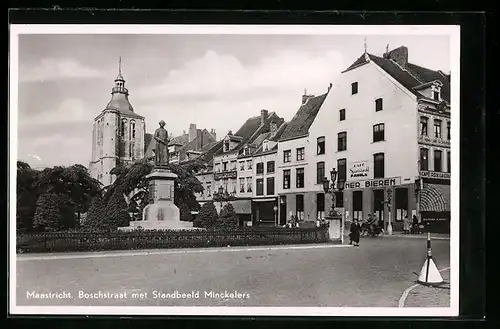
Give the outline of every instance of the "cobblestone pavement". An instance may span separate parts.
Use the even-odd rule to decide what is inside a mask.
[[[420,272],[426,253],[426,242],[420,239],[389,239],[373,237],[361,238],[360,247],[337,247],[302,249],[258,250],[240,250],[232,252],[203,252],[129,255],[125,252],[121,255],[85,258],[36,259],[36,255],[20,255],[16,263],[17,305],[112,306],[290,306],[369,307],[397,307],[402,292],[416,282],[415,272]],[[436,264],[440,269],[448,267],[450,247],[448,239],[433,241],[433,253]],[[126,298],[79,298],[80,291],[86,294],[101,292],[113,294],[126,294]],[[162,298],[159,293],[171,293],[177,291],[181,293],[200,292],[200,298]],[[53,293],[57,292],[71,293],[71,297],[66,299],[49,299],[33,298],[38,293]],[[244,297],[227,297],[225,291],[236,296],[244,293]],[[415,295],[408,298],[408,303],[414,303],[410,298],[423,299]],[[222,292],[222,296],[205,294]]]

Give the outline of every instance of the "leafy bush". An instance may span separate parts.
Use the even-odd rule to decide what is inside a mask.
[[[100,195],[96,195],[91,201],[89,209],[83,227],[84,230],[88,230],[92,231],[94,230],[98,231],[103,230],[107,230],[108,226],[105,219],[106,206],[103,199]]]
[[[191,222],[193,221],[193,217],[189,208],[185,203],[182,203],[179,208],[180,214],[180,220],[182,221]]]
[[[57,194],[53,193],[43,193],[38,199],[36,203],[36,210],[34,216],[33,224],[36,230],[40,230],[51,231],[55,231],[59,230],[62,219],[62,215],[59,208],[59,199]]]
[[[231,203],[226,203],[221,210],[219,217],[219,220],[218,225],[222,227],[238,227],[238,219],[233,206]]]
[[[215,226],[217,222],[218,215],[215,207],[213,203],[211,201],[204,204],[203,205],[200,210],[196,220],[194,221],[193,225],[194,227],[205,228],[211,228]]]
[[[105,215],[105,219],[106,224],[111,230],[115,230],[119,227],[129,226],[130,220],[130,216],[127,210],[128,208],[123,195],[120,189],[116,189],[111,196],[108,203],[106,207]]]

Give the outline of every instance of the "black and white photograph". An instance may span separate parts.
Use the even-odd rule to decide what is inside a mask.
[[[10,25],[9,114],[10,314],[333,316],[457,316],[459,300],[459,200],[460,26],[264,25]]]

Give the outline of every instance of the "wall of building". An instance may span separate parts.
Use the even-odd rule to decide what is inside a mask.
[[[253,198],[276,197],[278,194],[278,188],[277,175],[278,167],[277,169],[278,161],[278,152],[271,153],[257,156],[252,158],[253,162],[253,194],[251,195]],[[274,194],[267,194],[267,178],[272,178],[270,177],[274,178]],[[257,195],[257,179],[263,179],[263,195]],[[267,162],[274,161],[275,165],[275,169],[273,173],[267,173]],[[264,169],[263,174],[257,174],[257,163],[263,163]]]
[[[254,165],[251,157],[246,157],[242,158],[238,158],[237,167],[237,197],[240,198],[252,198],[252,192],[255,191],[255,184],[253,183],[254,171]],[[244,192],[241,192],[240,185],[240,178],[244,178],[244,186],[245,184]],[[249,192],[247,184],[249,177],[252,182],[251,189]],[[244,162],[244,168],[245,169],[241,170],[241,162]],[[248,166],[250,163],[250,167]]]

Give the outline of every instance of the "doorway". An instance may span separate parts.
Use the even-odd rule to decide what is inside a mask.
[[[287,213],[286,215],[287,210],[286,201],[286,196],[280,196],[280,207],[279,211],[280,213],[279,224],[281,225],[285,225],[286,223]]]
[[[374,202],[374,211],[376,215],[379,220],[384,220],[384,190],[378,189],[377,190],[373,190]]]

